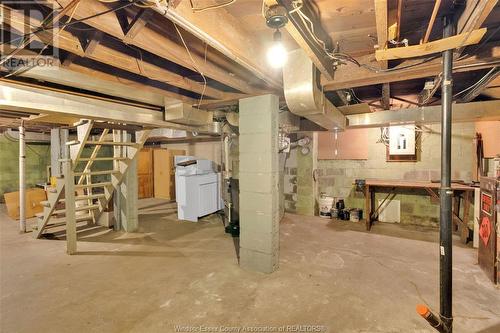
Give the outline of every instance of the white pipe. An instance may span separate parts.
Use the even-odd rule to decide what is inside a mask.
[[[230,141],[229,135],[224,138],[224,156],[225,178],[228,179],[231,177],[230,158],[230,146],[229,139]]]
[[[24,120],[19,127],[19,210],[19,214],[20,218],[19,223],[20,233],[26,233],[26,196],[25,189],[26,191],[25,174],[25,135]]]

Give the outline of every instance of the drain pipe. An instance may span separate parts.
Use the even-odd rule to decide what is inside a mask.
[[[440,200],[440,318],[448,332],[452,332],[452,229],[452,197],[453,193],[451,189],[451,149],[452,115],[452,95],[453,81],[452,76],[453,54],[453,50],[445,50],[443,54],[442,104],[441,135],[441,177]],[[454,21],[449,17],[444,17],[444,38],[451,37],[454,33]]]
[[[19,217],[20,215],[19,224],[19,228],[20,233],[26,233],[26,198],[25,167],[25,158],[26,160],[25,151],[25,132],[24,121],[21,121],[21,125],[19,127]]]
[[[453,85],[452,74],[453,50],[445,50],[443,54],[442,102],[441,125],[441,175],[440,198],[440,309],[439,318],[428,310],[424,309],[425,305],[417,307],[417,311],[423,317],[436,329],[440,332],[451,333],[452,329],[452,232],[452,197],[453,193],[451,189],[451,149],[452,115],[452,89]],[[449,17],[444,17],[444,29],[443,38],[451,37],[454,33],[454,21]]]

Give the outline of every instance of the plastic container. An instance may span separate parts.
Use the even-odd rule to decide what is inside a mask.
[[[333,205],[334,199],[333,197],[322,194],[319,199],[319,213],[320,217],[327,218],[331,218],[331,212]]]
[[[355,208],[356,209],[351,209],[350,214],[350,221],[353,222],[359,222],[360,218],[360,210]]]

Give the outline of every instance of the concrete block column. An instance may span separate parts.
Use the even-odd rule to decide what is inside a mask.
[[[126,172],[122,181],[118,186],[114,196],[114,208],[115,230],[123,230],[127,232],[135,232],[138,228],[138,207],[137,209],[138,196],[137,160],[137,156],[130,161],[127,168],[125,161],[114,161],[119,164],[119,169],[123,172],[126,168]],[[132,147],[115,147],[114,152],[114,157],[131,157],[130,149],[137,149]],[[126,132],[126,131],[114,130],[113,133],[117,141],[127,142],[131,142],[131,135]]]
[[[239,143],[240,229],[240,266],[245,269],[267,273],[271,273],[278,268],[279,258],[279,178],[278,130],[279,96],[269,95],[264,95],[240,100],[239,107],[239,126],[240,132]]]

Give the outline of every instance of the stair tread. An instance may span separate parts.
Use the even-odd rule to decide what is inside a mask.
[[[90,195],[75,196],[75,201],[80,201],[96,199],[101,198],[105,198],[105,194],[94,194]],[[46,207],[50,207],[50,201],[47,200],[41,201],[40,202],[41,205]],[[65,202],[65,199],[63,198],[58,201],[59,202]]]
[[[104,175],[108,174],[119,173],[119,171],[117,170],[102,170],[104,171],[99,171],[79,172],[75,172],[74,174],[75,176],[88,175]]]
[[[110,186],[113,184],[110,182],[103,182],[101,183],[97,183],[85,184],[75,185],[75,188],[79,188],[94,187],[106,186]]]
[[[86,141],[85,144],[94,145],[108,145],[127,146],[137,146],[140,144],[133,142],[123,142],[105,141]]]
[[[57,219],[51,219],[51,222],[53,223],[49,223],[45,226],[44,230],[45,229],[53,227],[61,226],[66,224],[66,222],[64,218],[59,218]],[[91,215],[82,215],[80,216],[76,216],[76,222],[80,222],[93,219]]]
[[[93,205],[90,205],[78,207],[75,207],[75,211],[77,212],[79,211],[95,209],[99,208],[99,205],[97,204]],[[54,215],[61,214],[66,212],[66,209],[61,209],[59,210],[55,210],[52,214]]]
[[[124,160],[129,159],[126,157],[98,157],[94,158],[79,158],[76,163],[86,161],[92,161],[90,160],[97,161],[107,161],[120,160]]]

